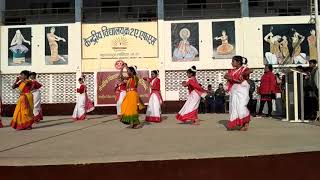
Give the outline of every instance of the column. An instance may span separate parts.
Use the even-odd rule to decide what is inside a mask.
[[[4,16],[5,6],[6,8],[5,4],[5,0],[0,0],[0,58],[2,55],[1,51],[3,47],[3,46],[1,42],[3,38],[1,32],[1,26],[3,26],[4,22]],[[0,67],[0,96],[2,96],[2,81],[1,64]]]
[[[77,63],[76,74],[76,78],[75,82],[77,82],[77,80],[82,74],[82,33],[82,22],[81,24],[82,18],[82,13],[83,1],[81,0],[75,0],[75,26],[77,26],[77,30],[76,34],[80,35],[79,36],[78,42],[79,41],[77,48],[76,46],[75,49],[79,49],[81,51],[78,51],[77,58],[79,62]]]
[[[82,0],[75,0],[75,22],[81,22],[82,18],[82,10],[83,4]]]
[[[161,80],[161,90],[164,101],[166,100],[165,83],[165,57],[164,59],[165,51],[165,40],[164,42],[165,37],[165,33],[164,29],[165,25],[164,20],[164,0],[157,0],[157,8],[158,26],[158,51],[159,67],[159,77]]]
[[[241,0],[241,11],[242,17],[249,17],[249,5],[248,0]]]
[[[157,10],[158,18],[159,20],[163,20],[164,18],[164,1],[162,0],[157,0]]]

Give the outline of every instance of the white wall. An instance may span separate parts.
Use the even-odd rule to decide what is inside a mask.
[[[80,69],[81,61],[81,27],[80,22],[76,24],[59,24],[49,25],[51,24],[42,25],[4,26],[1,27],[1,74],[12,74],[19,73],[23,70],[27,70],[34,71],[38,73],[56,73],[75,72]],[[32,33],[32,65],[30,66],[8,66],[8,28],[22,28],[24,27],[32,27]],[[69,35],[68,44],[68,65],[46,65],[45,62],[45,27],[49,27],[51,26],[68,26],[68,37]]]
[[[198,69],[227,69],[231,68],[231,59],[212,59],[213,55],[212,40],[212,22],[225,21],[235,21],[235,26],[236,54],[244,56],[248,58],[249,64],[248,62],[249,67],[254,68],[263,68],[263,37],[262,26],[269,24],[304,24],[309,22],[309,16],[299,16],[295,17],[280,17],[246,18],[231,19],[211,20],[200,20],[178,21],[165,21],[163,32],[171,32],[171,23],[186,23],[199,22],[199,55],[200,61],[184,62],[172,62],[171,41],[171,33],[165,33],[165,40],[163,41],[165,49],[161,50],[160,48],[160,53],[164,53],[165,70],[185,70],[189,68],[193,65],[197,66]]]
[[[208,70],[227,69],[231,68],[231,59],[219,59],[213,60],[212,35],[212,22],[221,21],[235,21],[236,45],[236,54],[242,55],[248,58],[250,68],[263,68],[263,39],[262,26],[265,24],[304,24],[309,22],[309,16],[299,16],[295,17],[281,17],[247,18],[232,19],[210,20],[170,21],[158,21],[159,58],[139,59],[132,59],[128,60],[128,64],[135,64],[142,69],[159,69],[161,73],[162,85],[161,83],[163,95],[166,100],[178,100],[179,92],[173,91],[171,92],[165,91],[165,79],[164,75],[166,70],[185,70],[189,68],[193,65],[196,65],[198,69]],[[1,53],[0,51],[1,71],[2,74],[15,74],[25,69],[41,73],[58,73],[77,72],[78,77],[81,69],[86,72],[92,72],[105,69],[114,69],[114,64],[115,60],[109,61],[102,59],[82,59],[81,52],[81,23],[74,24],[46,25],[12,26],[2,26],[0,30]],[[199,22],[199,44],[200,60],[192,62],[172,62],[171,43],[171,23],[185,23],[188,22]],[[65,26],[69,26],[69,52],[69,65],[45,65],[45,26]],[[32,27],[32,66],[8,66],[8,28],[13,28],[15,27]]]
[[[274,24],[306,24],[309,22],[310,18],[309,16],[298,16],[294,17],[274,17],[252,18],[243,18],[242,20],[243,32],[244,36],[242,37],[243,41],[244,44],[241,46],[245,47],[243,53],[243,55],[247,57],[249,61],[249,66],[253,68],[259,68],[263,67],[263,34],[262,30],[263,25]]]

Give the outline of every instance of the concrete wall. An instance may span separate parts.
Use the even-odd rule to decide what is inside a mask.
[[[219,20],[220,21],[235,21],[236,47],[236,54],[244,56],[248,58],[249,63],[249,67],[254,68],[263,68],[263,39],[262,26],[269,24],[304,24],[309,22],[309,16],[298,16],[296,17],[276,17],[250,18],[228,19]],[[160,50],[160,53],[164,53],[165,70],[184,70],[192,66],[192,65],[196,65],[198,69],[226,69],[231,68],[231,59],[217,59],[213,60],[212,35],[212,22],[216,22],[217,20],[200,20],[196,21],[165,21],[164,32],[171,32],[171,23],[182,23],[199,22],[199,49],[200,59],[199,61],[185,62],[172,62],[171,59],[172,54],[171,49],[171,33],[165,33],[165,40],[161,42],[165,44],[163,50]]]
[[[167,21],[159,20],[153,28],[157,29],[158,46],[158,56],[147,58],[135,58],[121,59],[130,64],[137,65],[139,69],[156,69],[160,70],[160,77],[162,80],[162,92],[164,99],[173,100],[179,100],[179,92],[172,92],[166,91],[166,86],[165,71],[179,71],[189,69],[192,65],[196,65],[199,70],[223,70],[231,68],[231,58],[223,59],[213,59],[212,30],[212,22],[223,21],[235,21],[236,49],[236,54],[244,56],[248,58],[250,68],[263,68],[263,39],[262,26],[265,24],[304,24],[309,22],[309,16],[298,16],[296,17],[281,17],[247,18],[212,20],[214,19],[181,21]],[[76,24],[42,25],[14,26],[2,26],[0,31],[1,49],[1,74],[16,74],[25,69],[42,73],[77,73],[78,78],[81,72],[92,73],[98,71],[109,69],[115,69],[114,64],[119,59],[82,58],[82,51],[83,47],[82,36],[82,27],[81,23],[74,23]],[[199,53],[200,51],[199,61],[185,62],[172,62],[171,33],[171,23],[188,23],[190,22],[197,22],[199,25]],[[69,65],[45,65],[45,27],[51,26],[68,26],[69,42],[69,47],[68,51],[69,57]],[[8,28],[17,28],[32,27],[32,66],[8,66]],[[72,81],[76,82],[76,78]]]
[[[227,69],[231,68],[231,59],[213,59],[212,22],[227,21],[235,21],[236,54],[247,57],[249,62],[249,67],[254,68],[263,68],[263,37],[262,26],[270,24],[304,24],[309,22],[309,16],[298,16],[296,17],[281,17],[247,18],[212,20],[195,20],[173,21],[165,21],[158,24],[159,30],[158,30],[159,44],[159,58],[126,59],[125,60],[130,64],[134,64],[141,68],[165,70],[185,70],[193,65],[196,65],[198,69]],[[199,24],[199,61],[183,62],[173,62],[172,59],[171,34],[171,23],[193,23],[195,22]],[[86,72],[92,72],[103,69],[113,69],[116,60],[90,59],[83,59],[83,65],[82,70]]]
[[[4,74],[14,74],[26,69],[27,70],[34,71],[40,73],[56,73],[75,72],[80,69],[81,61],[81,27],[80,22],[76,24],[68,24],[52,25],[48,24],[36,25],[2,26],[1,29],[1,72]],[[32,66],[8,66],[8,28],[23,28],[25,27],[31,27],[32,37],[32,51],[31,55],[32,61]],[[45,37],[46,39],[45,31],[45,27],[51,27],[53,26],[68,26],[68,61],[69,61],[67,65],[46,65],[45,60]]]

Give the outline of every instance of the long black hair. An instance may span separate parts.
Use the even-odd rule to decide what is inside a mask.
[[[233,56],[232,60],[236,61],[237,62],[242,66],[242,65],[246,65],[248,62],[247,58],[237,55],[235,56]]]
[[[196,70],[197,72],[196,66],[192,66],[191,68],[187,70],[187,73],[189,73],[193,76],[196,76]]]

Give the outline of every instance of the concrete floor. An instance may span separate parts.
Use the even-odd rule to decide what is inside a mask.
[[[174,115],[170,114],[166,120],[159,124],[146,125],[141,129],[133,130],[127,128],[112,116],[90,116],[89,120],[81,122],[73,122],[70,117],[64,117],[60,116],[52,117],[46,117],[40,124],[35,124],[33,130],[17,131],[9,127],[10,118],[3,118],[3,122],[7,127],[0,129],[0,166],[52,165],[59,164],[77,164],[134,161],[139,161],[177,159],[191,159],[221,157],[232,157],[277,154],[297,152],[320,151],[320,127],[318,123],[314,124],[297,124],[270,119],[253,119],[249,132],[227,131],[224,126],[229,115],[221,114],[213,114],[199,115],[202,121],[200,126],[194,126],[187,124],[180,124],[174,119]]]

